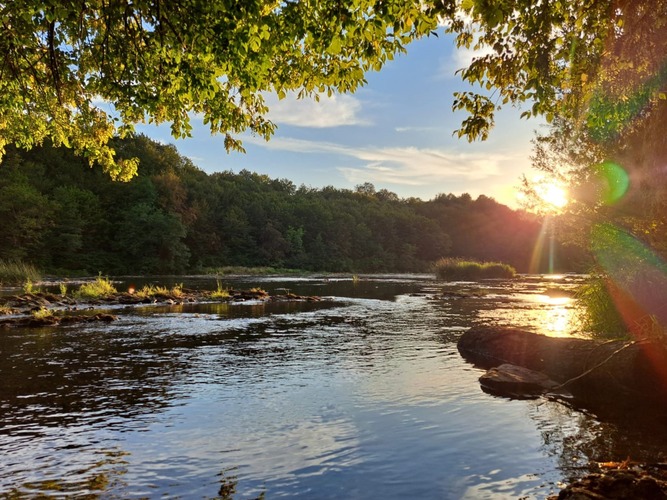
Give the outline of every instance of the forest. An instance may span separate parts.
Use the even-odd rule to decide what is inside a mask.
[[[116,182],[65,147],[40,146],[27,151],[9,147],[0,165],[0,260],[28,262],[51,274],[64,275],[207,272],[223,266],[266,266],[328,272],[428,272],[436,259],[449,256],[508,263],[521,272],[544,271],[545,255],[542,268],[530,269],[531,257],[543,226],[540,217],[526,212],[513,210],[485,196],[442,194],[427,202],[416,198],[401,199],[394,193],[365,182],[353,190],[328,187],[318,189],[246,171],[207,174],[177,152],[176,146],[160,144],[142,135],[113,140],[119,158],[139,158],[139,174],[128,182]],[[559,270],[580,270],[586,266],[586,256],[581,250],[558,243],[556,255],[569,266]]]

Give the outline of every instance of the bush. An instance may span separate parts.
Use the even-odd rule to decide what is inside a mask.
[[[619,339],[664,337],[665,332],[663,327],[655,316],[648,314],[640,317],[630,318],[626,321],[618,310],[613,295],[614,291],[618,295],[618,286],[613,284],[608,276],[598,273],[592,275],[587,282],[578,289],[576,296],[578,307],[577,319],[582,333],[597,339]]]
[[[108,297],[117,293],[116,289],[108,278],[98,276],[95,281],[81,285],[79,289],[75,294],[77,298],[90,299],[95,299]]]
[[[435,273],[438,278],[451,281],[472,280],[495,278],[513,278],[516,274],[516,270],[511,266],[506,264],[494,262],[483,262],[471,261],[454,258],[442,258],[435,263],[434,268]]]
[[[40,273],[33,265],[18,261],[6,261],[0,260],[0,283],[12,285],[30,282],[35,282],[41,279]]]

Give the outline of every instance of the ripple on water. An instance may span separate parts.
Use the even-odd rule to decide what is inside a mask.
[[[30,497],[60,488],[63,496],[93,493],[124,498],[159,497],[210,498],[235,483],[239,498],[252,498],[266,491],[267,497],[312,498],[496,498],[519,496],[539,497],[552,491],[554,484],[570,473],[562,465],[573,460],[581,462],[608,446],[599,436],[618,436],[608,427],[597,427],[593,416],[577,420],[571,410],[551,404],[499,400],[480,392],[477,380],[481,372],[463,361],[456,350],[456,339],[470,326],[484,322],[525,321],[532,329],[544,324],[548,304],[539,299],[553,282],[534,280],[455,285],[474,294],[432,301],[432,293],[413,294],[425,288],[448,286],[424,277],[379,278],[355,281],[342,277],[338,280],[270,281],[258,284],[335,296],[325,302],[271,306],[252,304],[238,307],[218,304],[125,311],[117,323],[54,330],[49,332],[11,331],[3,340],[0,362],[0,496],[16,490]]]

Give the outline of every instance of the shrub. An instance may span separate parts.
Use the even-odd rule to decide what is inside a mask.
[[[609,289],[609,278],[602,274],[592,274],[586,283],[580,286],[576,293],[575,298],[578,306],[577,319],[582,332],[593,338],[602,339],[627,339],[630,335],[627,326],[617,308]],[[647,316],[647,323],[652,329],[654,321]]]
[[[33,282],[41,280],[40,272],[32,265],[19,261],[8,261],[0,260],[0,283],[7,284],[17,284],[24,283],[28,281]]]
[[[117,293],[116,289],[108,278],[98,276],[95,281],[83,284],[75,294],[77,298],[94,299],[108,297]]]
[[[434,268],[437,278],[451,281],[470,280],[497,278],[512,278],[516,275],[516,271],[513,267],[506,264],[494,262],[482,262],[472,261],[455,258],[442,258],[435,263]]]

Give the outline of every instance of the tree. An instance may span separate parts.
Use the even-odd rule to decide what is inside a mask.
[[[527,0],[509,0],[494,2],[463,0],[461,16],[450,23],[449,30],[456,34],[458,46],[480,49],[479,56],[459,73],[466,82],[479,85],[481,90],[457,93],[453,108],[467,110],[469,114],[458,133],[471,139],[485,138],[492,126],[495,111],[504,104],[528,104],[524,117],[543,115],[552,126],[547,134],[538,137],[534,164],[538,168],[568,180],[578,203],[573,205],[576,215],[599,221],[613,221],[645,240],[665,254],[667,250],[667,236],[663,213],[667,207],[667,177],[664,169],[667,147],[664,131],[667,127],[667,65],[663,57],[667,50],[667,1],[617,0],[534,2]],[[586,227],[579,219],[574,226]]]
[[[667,153],[667,143],[662,132],[667,124],[667,66],[664,62],[664,54],[667,50],[667,1],[615,0],[536,2],[529,0],[509,0],[494,2],[462,0],[461,14],[450,23],[449,30],[457,35],[457,46],[478,49],[480,55],[459,73],[465,82],[480,86],[480,91],[459,92],[455,95],[454,108],[467,110],[470,114],[457,133],[470,139],[485,138],[493,124],[495,111],[505,104],[529,104],[522,117],[543,115],[548,122],[566,127],[568,136],[594,147],[602,147],[606,154],[621,157],[635,168],[654,171]],[[643,181],[652,180],[650,175],[643,175]]]
[[[352,92],[364,82],[364,72],[379,69],[409,42],[430,32],[437,27],[437,14],[453,8],[453,2],[434,3],[417,0],[288,1],[242,0],[227,2],[216,0],[136,0],[132,1],[20,0],[0,4],[2,23],[0,43],[0,159],[8,143],[28,148],[49,139],[57,146],[66,145],[104,168],[114,179],[127,180],[137,173],[137,158],[116,159],[110,140],[114,135],[127,136],[138,122],[170,123],[174,138],[190,135],[190,114],[199,113],[213,133],[224,133],[226,149],[243,149],[240,141],[233,136],[246,130],[268,139],[275,127],[266,117],[267,108],[261,93],[274,91],[281,99],[291,90],[304,97],[315,93]]]
[[[550,122],[555,115],[574,116],[586,109],[586,98],[594,88],[601,66],[607,38],[617,36],[626,11],[622,6],[614,10],[612,0],[598,0],[590,2],[534,2],[530,0],[509,0],[498,2],[488,2],[480,0],[462,0],[460,14],[449,24],[449,31],[455,33],[457,46],[480,51],[469,66],[459,71],[463,81],[480,86],[480,92],[471,91],[455,93],[454,109],[466,109],[470,114],[457,133],[472,140],[486,137],[494,122],[494,112],[503,105],[529,103],[532,107],[522,114],[526,117],[544,115]],[[643,3],[639,0],[632,0],[623,4]]]

